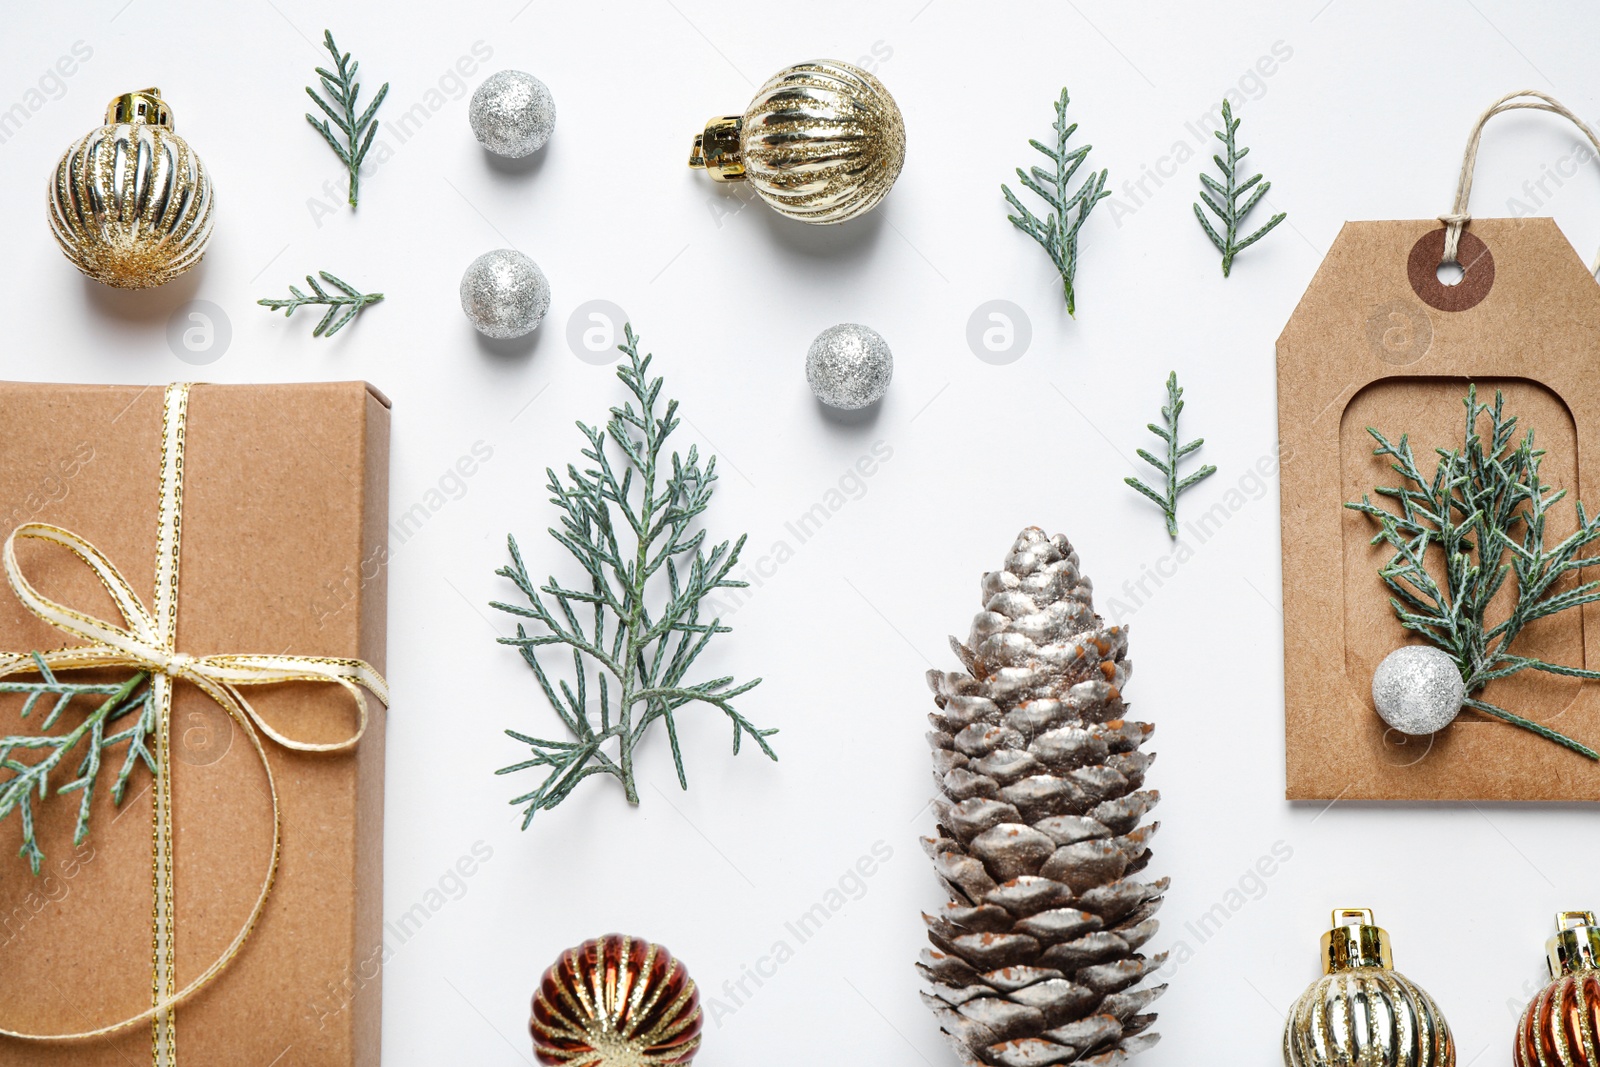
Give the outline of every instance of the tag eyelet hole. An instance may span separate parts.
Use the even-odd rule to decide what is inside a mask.
[[[1488,296],[1495,282],[1496,267],[1493,255],[1484,242],[1469,229],[1462,232],[1458,245],[1459,278],[1453,283],[1446,278],[1443,257],[1446,229],[1442,227],[1424,232],[1411,249],[1406,267],[1407,278],[1414,293],[1429,307],[1446,312],[1462,312],[1475,307]]]

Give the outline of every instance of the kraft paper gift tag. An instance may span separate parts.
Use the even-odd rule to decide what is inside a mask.
[[[1389,729],[1374,710],[1370,688],[1375,667],[1393,648],[1422,639],[1401,629],[1378,571],[1394,550],[1369,543],[1378,528],[1369,517],[1342,507],[1381,485],[1400,484],[1387,458],[1374,456],[1369,425],[1393,441],[1408,433],[1423,472],[1432,474],[1435,447],[1462,446],[1467,385],[1476,383],[1481,402],[1504,390],[1506,408],[1547,452],[1541,471],[1548,484],[1569,490],[1547,529],[1547,545],[1575,530],[1575,500],[1600,508],[1600,285],[1553,222],[1545,218],[1470,220],[1465,212],[1479,132],[1489,116],[1528,107],[1576,118],[1549,97],[1525,93],[1502,99],[1485,113],[1471,139],[1453,213],[1438,220],[1349,222],[1345,224],[1278,340],[1279,429],[1284,458],[1281,476],[1287,795],[1290,800],[1600,800],[1600,765],[1516,726],[1466,708],[1454,723],[1431,737],[1407,737]],[[1487,686],[1483,699],[1600,748],[1600,684],[1526,670]],[[1513,650],[1565,665],[1600,668],[1600,604],[1541,619],[1523,632]],[[1458,260],[1464,274],[1454,286],[1440,281],[1436,271],[1448,257]]]

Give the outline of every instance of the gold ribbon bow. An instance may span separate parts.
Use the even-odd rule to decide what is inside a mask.
[[[155,1067],[176,1067],[176,1007],[204,987],[232,962],[252,932],[271,893],[281,848],[281,806],[262,734],[284,748],[300,752],[337,752],[355,747],[366,730],[369,714],[364,689],[388,706],[387,682],[362,660],[286,655],[224,655],[192,656],[175,649],[182,493],[183,445],[189,385],[181,382],[166,390],[154,608],[148,610],[121,573],[96,547],[74,533],[43,523],[25,523],[10,534],[3,549],[4,570],[11,589],[28,610],[57,629],[89,643],[41,654],[50,669],[127,668],[148,672],[157,715],[152,836],[152,1005],[140,1014],[93,1030],[56,1034],[30,1034],[0,1028],[0,1036],[33,1041],[76,1041],[112,1035],[148,1021],[152,1023],[152,1054]],[[266,775],[274,813],[271,859],[249,917],[225,950],[207,969],[181,989],[176,988],[170,761],[172,685],[178,678],[192,682],[228,713],[248,737]],[[266,723],[239,688],[285,682],[337,683],[351,695],[358,713],[358,728],[348,739],[330,743],[303,742],[286,736]],[[40,594],[23,573],[15,554],[18,540],[39,540],[67,548],[92,570],[110,594],[126,625],[119,626],[62,605]],[[0,677],[38,669],[32,654],[0,653]]]

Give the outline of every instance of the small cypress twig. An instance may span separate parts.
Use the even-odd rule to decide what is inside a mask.
[[[1077,191],[1069,195],[1067,186],[1093,146],[1086,145],[1069,152],[1066,144],[1078,126],[1067,123],[1066,111],[1071,98],[1064,87],[1055,106],[1055,145],[1053,149],[1037,140],[1030,140],[1030,144],[1053,162],[1055,169],[1051,171],[1038,166],[1016,172],[1022,185],[1043,199],[1053,209],[1044,221],[1031,212],[1008,186],[1002,185],[1003,195],[1016,213],[1007,218],[1019,229],[1033,237],[1049,254],[1061,277],[1068,314],[1075,315],[1075,296],[1074,283],[1077,264],[1079,230],[1097,203],[1111,193],[1104,191],[1108,170],[1091,173]]]
[[[359,170],[378,130],[373,118],[389,89],[387,81],[378,91],[374,99],[358,117],[356,110],[360,86],[356,79],[359,62],[352,62],[350,54],[340,52],[329,30],[325,30],[324,44],[334,60],[335,71],[319,67],[315,68],[321,84],[331,101],[325,100],[308,86],[306,92],[328,118],[319,121],[308,112],[305,118],[325,139],[349,172],[348,202],[352,208],[357,206],[359,194]],[[330,120],[344,135],[345,143],[341,144],[329,124]]]
[[[1397,502],[1398,513],[1373,504],[1368,496],[1344,506],[1370,516],[1380,527],[1371,544],[1387,543],[1395,553],[1378,573],[1392,594],[1390,602],[1403,629],[1419,634],[1449,654],[1460,669],[1468,696],[1464,705],[1527,730],[1591,759],[1600,760],[1595,749],[1480,698],[1481,691],[1492,682],[1527,670],[1600,681],[1600,671],[1555,664],[1513,652],[1510,647],[1527,625],[1548,616],[1600,601],[1600,579],[1556,588],[1562,578],[1600,564],[1600,557],[1581,554],[1600,539],[1600,516],[1590,518],[1581,502],[1576,504],[1577,530],[1547,549],[1544,529],[1550,509],[1567,495],[1543,482],[1539,469],[1545,452],[1535,448],[1532,430],[1516,443],[1516,417],[1504,414],[1503,395],[1497,390],[1493,406],[1478,403],[1474,384],[1463,400],[1467,412],[1462,448],[1434,450],[1440,459],[1431,478],[1420,469],[1406,434],[1396,444],[1370,426],[1375,455],[1388,457],[1403,485],[1376,487],[1376,493]],[[1515,578],[1512,607],[1497,623],[1489,620],[1489,608],[1510,578]],[[1431,548],[1442,550],[1444,585],[1429,568]],[[1478,427],[1487,419],[1487,435]]]
[[[584,469],[568,464],[565,484],[553,469],[547,471],[551,502],[561,510],[560,528],[548,532],[587,571],[589,589],[569,588],[552,576],[540,585],[530,576],[515,538],[507,538],[511,563],[495,573],[514,582],[527,604],[492,603],[492,607],[538,623],[539,631],[531,634],[519,622],[516,637],[499,641],[518,648],[550,705],[574,740],[546,740],[507,729],[506,734],[530,748],[531,758],[496,771],[505,775],[539,767],[550,771],[537,787],[510,802],[524,807],[524,830],[539,811],[557,807],[585,777],[606,773],[618,779],[630,804],[639,802],[634,763],[636,748],[654,721],[663,721],[681,788],[688,786],[674,715],[695,702],[721,711],[731,723],[735,756],[747,736],[770,759],[778,758],[766,739],[778,731],[759,728],[734,709],[733,700],[754,688],[761,679],[737,684],[730,675],[692,683],[684,675],[714,636],[731,631],[717,619],[701,621],[701,604],[719,589],[744,588],[748,583],[731,578],[746,537],[705,550],[706,534],[696,521],[709,505],[716,480],[714,456],[701,468],[697,447],[691,446],[687,458],[665,453],[666,440],[679,424],[675,399],[658,406],[664,379],[648,377],[652,356],[639,354],[637,337],[628,324],[617,375],[634,399],[611,409],[611,420],[601,429],[577,424],[587,443]],[[553,675],[534,650],[548,645],[570,649],[574,674],[572,683]]]
[[[128,748],[112,789],[112,801],[119,806],[124,798],[130,775],[140,760],[154,773],[157,765],[146,741],[155,724],[155,707],[148,688],[134,695],[147,676],[140,672],[121,684],[82,684],[59,681],[39,654],[33,654],[40,680],[35,682],[0,682],[0,693],[27,695],[19,714],[25,720],[46,694],[57,698],[39,725],[39,734],[22,734],[0,737],[0,820],[15,810],[20,813],[22,846],[18,854],[27,860],[34,875],[39,874],[44,855],[36,840],[33,803],[50,795],[50,778],[70,752],[87,739],[86,749],[73,778],[55,789],[55,795],[82,792],[73,845],[82,845],[88,838],[92,802],[103,752],[124,743]],[[50,732],[75,697],[103,695],[106,699],[73,728],[59,735]],[[130,727],[107,735],[108,725],[135,711],[140,712]],[[45,755],[32,762],[13,758],[14,751],[45,751]]]
[[[1166,382],[1168,402],[1161,410],[1165,427],[1150,423],[1147,428],[1166,443],[1166,458],[1164,462],[1143,449],[1137,450],[1137,455],[1160,472],[1165,478],[1165,493],[1161,495],[1134,477],[1124,478],[1125,483],[1156,503],[1165,513],[1167,533],[1175,540],[1177,536],[1177,504],[1179,495],[1217,470],[1214,465],[1204,465],[1194,473],[1180,480],[1178,476],[1179,461],[1200,449],[1204,442],[1202,437],[1180,446],[1178,434],[1179,416],[1184,406],[1182,398],[1183,390],[1178,386],[1176,375],[1173,371]]]
[[[1224,143],[1227,161],[1220,156],[1213,156],[1213,160],[1226,178],[1225,186],[1203,172],[1200,177],[1203,187],[1200,198],[1225,227],[1225,235],[1219,233],[1202,210],[1200,202],[1193,205],[1195,215],[1213,243],[1222,254],[1222,270],[1225,277],[1229,276],[1234,256],[1262,238],[1286,218],[1286,213],[1277,213],[1263,226],[1242,240],[1238,239],[1239,228],[1245,218],[1271,188],[1271,182],[1264,182],[1260,173],[1241,183],[1237,182],[1237,167],[1250,150],[1236,148],[1236,131],[1243,120],[1233,119],[1230,102],[1224,100],[1222,107],[1224,130],[1214,131],[1214,136]],[[1255,189],[1241,207],[1238,198]]]
[[[368,306],[384,299],[384,293],[365,294],[326,271],[320,271],[320,277],[339,292],[331,293],[324,289],[315,276],[307,275],[306,279],[313,292],[307,295],[294,285],[289,286],[291,298],[264,298],[257,301],[259,305],[275,310],[283,310],[288,318],[301,306],[326,306],[328,310],[313,331],[313,336],[331,337]]]

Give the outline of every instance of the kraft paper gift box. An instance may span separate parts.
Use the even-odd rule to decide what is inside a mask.
[[[189,655],[252,654],[353,658],[384,669],[389,402],[363,382],[296,385],[195,385],[185,423],[175,650]],[[376,1067],[379,1062],[384,708],[368,694],[370,722],[360,743],[343,752],[304,752],[261,738],[281,806],[281,858],[261,918],[226,968],[175,1011],[175,1049],[185,1065],[279,1064]],[[37,878],[17,853],[21,829],[15,812],[0,825],[0,1029],[35,1034],[81,1033],[135,1016],[152,1007],[152,774],[139,766],[120,808],[110,798],[123,749],[106,753],[85,844],[73,847],[79,794],[34,800],[43,865]],[[163,451],[164,388],[0,383],[0,422],[7,430],[0,471],[0,537],[29,521],[65,528],[101,550],[147,607],[153,603]],[[251,915],[272,859],[273,803],[260,757],[244,727],[195,685],[180,677],[172,683],[170,781],[175,985],[180,990],[223,954]],[[240,689],[271,729],[302,742],[335,743],[357,728],[356,704],[341,685],[295,681]],[[115,1035],[56,1045],[0,1036],[0,1066],[127,1067],[153,1062],[153,1026],[147,1022]],[[45,597],[121,626],[112,598],[85,563],[58,544],[18,541],[15,558]],[[0,651],[50,650],[84,643],[39,619],[0,579]],[[39,733],[39,714],[20,720],[21,697],[0,696],[0,734]],[[128,678],[134,671],[108,668],[57,675],[67,680]],[[73,778],[76,754],[58,769],[54,785]],[[68,726],[93,703],[62,717]]]

